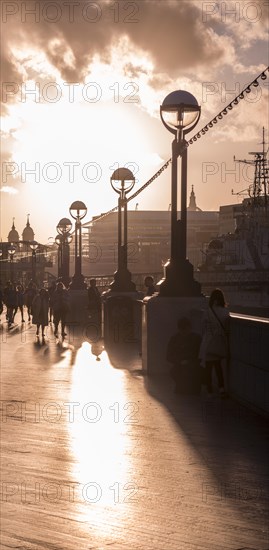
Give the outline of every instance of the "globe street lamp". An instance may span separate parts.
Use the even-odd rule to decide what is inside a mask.
[[[13,259],[16,251],[16,247],[11,243],[11,244],[8,248],[8,253],[10,260],[10,277],[12,283],[14,279],[14,272]]]
[[[187,238],[187,143],[184,136],[191,131],[196,125],[200,117],[201,109],[193,95],[186,91],[179,90],[171,93],[165,98],[160,108],[160,116],[164,125],[175,137],[172,143],[171,195],[171,255],[170,259],[165,266],[165,278],[159,283],[161,296],[201,296],[200,284],[193,280],[193,267],[188,260],[186,256]],[[179,155],[181,158],[181,219],[177,220],[177,163]]]
[[[32,279],[35,284],[36,282],[36,251],[38,247],[38,243],[35,241],[31,241],[30,243],[30,247],[32,251]]]
[[[66,218],[62,218],[59,222],[57,226],[58,235],[56,236],[55,243],[59,246],[58,255],[58,277],[62,277],[65,286],[68,286],[70,281],[69,272],[69,257],[70,259],[69,245],[72,240],[72,236],[70,235],[70,231],[72,227],[72,222]]]
[[[135,183],[135,179],[134,176],[130,170],[126,168],[119,168],[114,171],[111,177],[111,187],[119,194],[118,203],[118,269],[114,275],[114,281],[110,287],[112,291],[128,292],[136,290],[135,284],[131,281],[131,274],[128,270],[127,265],[127,199],[126,195],[131,191]]]
[[[86,289],[86,285],[84,281],[84,277],[81,272],[82,256],[82,247],[81,224],[81,220],[86,216],[87,212],[87,208],[85,204],[81,201],[76,201],[71,204],[69,211],[70,215],[75,219],[75,273],[72,280],[70,287],[74,290]]]

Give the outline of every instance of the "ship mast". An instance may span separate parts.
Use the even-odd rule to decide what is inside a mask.
[[[249,188],[244,190],[237,193],[232,192],[232,194],[242,195],[246,191],[248,191],[248,195],[252,198],[253,202],[253,206],[257,206],[261,205],[267,208],[268,204],[269,186],[269,168],[267,156],[268,151],[265,147],[266,144],[265,139],[265,128],[263,128],[262,151],[249,152],[249,154],[254,156],[254,160],[243,160],[234,158],[235,162],[251,165],[254,167],[254,177],[253,184],[250,185]]]

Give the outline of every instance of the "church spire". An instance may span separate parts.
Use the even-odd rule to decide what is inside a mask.
[[[191,211],[201,211],[201,209],[197,206],[196,201],[196,197],[194,191],[194,187],[192,184],[192,188],[191,190],[189,203],[188,210]]]
[[[26,226],[23,231],[22,236],[22,240],[25,241],[33,241],[34,239],[34,232],[30,225],[29,219],[30,215],[31,214],[27,214],[27,221]]]
[[[18,242],[19,240],[19,235],[17,231],[16,232],[15,223],[15,219],[14,217],[12,218],[13,224],[12,222],[12,227],[8,235],[8,242]]]

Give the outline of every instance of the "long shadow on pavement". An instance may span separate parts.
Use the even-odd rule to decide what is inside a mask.
[[[261,417],[230,398],[222,400],[217,396],[211,401],[207,401],[203,395],[177,395],[173,393],[173,383],[168,375],[148,377],[141,367],[141,361],[138,345],[128,345],[124,346],[105,346],[113,368],[128,370],[133,377],[144,376],[144,386],[149,394],[163,405],[176,422],[179,430],[185,434],[195,451],[200,455],[202,464],[209,469],[215,480],[211,486],[206,488],[209,497],[214,497],[217,505],[219,499],[228,501],[242,514],[246,514],[250,522],[256,517],[260,524],[265,526],[267,522],[269,492],[268,487],[268,460],[269,452],[268,424],[265,418]]]

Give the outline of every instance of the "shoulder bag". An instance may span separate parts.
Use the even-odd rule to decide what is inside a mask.
[[[213,308],[210,308],[212,312],[215,316],[220,326],[221,326],[222,332],[217,334],[213,335],[206,349],[206,356],[211,356],[214,358],[222,359],[223,358],[228,357],[229,353],[228,352],[228,342],[224,327],[221,322],[217,315],[214,311]]]

